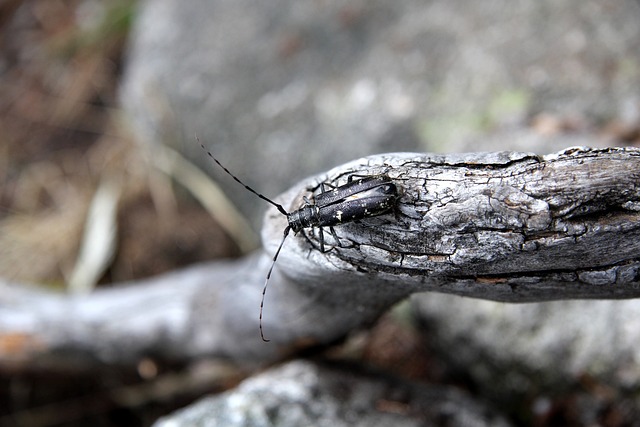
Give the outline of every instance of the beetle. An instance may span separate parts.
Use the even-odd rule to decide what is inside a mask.
[[[304,205],[296,210],[289,212],[281,205],[263,195],[244,183],[219,162],[196,136],[198,142],[211,159],[236,181],[258,197],[275,206],[280,213],[286,216],[288,223],[283,232],[283,238],[274,256],[263,287],[259,318],[259,327],[262,340],[268,342],[263,333],[262,320],[264,301],[268,283],[277,259],[287,237],[292,230],[295,234],[306,228],[319,227],[320,250],[324,253],[324,238],[322,227],[329,227],[335,241],[340,245],[340,241],[332,227],[335,225],[352,222],[389,213],[394,210],[399,194],[396,186],[388,175],[384,174],[363,177],[358,179],[353,178],[361,175],[349,175],[347,183],[340,186],[333,186],[327,183],[320,183],[321,192],[313,196],[311,200],[304,196]],[[327,191],[326,186],[332,187]]]
[[[398,195],[397,188],[387,175],[366,176],[357,180],[353,180],[355,175],[350,175],[346,184],[338,187],[334,187],[328,191],[325,190],[326,183],[320,184],[321,192],[313,197],[313,203],[305,197],[305,204],[297,210],[286,214],[289,226],[295,234],[304,228],[319,227],[320,233],[320,251],[325,253],[322,227],[329,227],[335,240],[339,245],[339,240],[334,231],[332,226],[344,223],[351,222],[388,213],[394,208]]]

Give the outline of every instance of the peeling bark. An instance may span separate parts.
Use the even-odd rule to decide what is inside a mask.
[[[11,337],[23,337],[23,346],[0,347],[2,360],[39,358],[62,354],[126,364],[145,354],[172,360],[205,355],[223,356],[239,361],[265,362],[310,345],[330,342],[373,321],[389,307],[414,292],[434,291],[500,301],[525,302],[581,298],[600,299],[637,298],[640,294],[640,149],[573,149],[547,156],[513,152],[445,155],[402,153],[378,155],[352,162],[298,184],[278,199],[287,208],[294,211],[321,181],[341,186],[351,174],[370,175],[384,173],[391,177],[402,193],[394,213],[334,227],[340,243],[324,232],[327,252],[319,252],[318,229],[305,229],[286,241],[269,285],[264,308],[264,330],[271,343],[261,342],[257,325],[261,288],[273,254],[281,240],[287,219],[274,209],[268,211],[263,234],[266,252],[231,263],[213,263],[145,281],[142,285],[98,291],[86,297],[66,297],[0,284],[0,343]]]

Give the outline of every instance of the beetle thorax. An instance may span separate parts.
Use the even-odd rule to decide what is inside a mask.
[[[296,233],[302,229],[319,225],[319,209],[316,205],[310,204],[305,204],[303,207],[295,211],[291,212],[287,215],[287,218],[289,225],[294,233]]]

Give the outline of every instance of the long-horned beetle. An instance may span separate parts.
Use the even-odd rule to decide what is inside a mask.
[[[353,179],[356,175],[349,176],[346,184],[335,187],[325,183],[320,184],[321,193],[312,196],[312,200],[304,197],[304,205],[295,211],[289,212],[281,205],[275,202],[251,188],[234,175],[213,156],[200,140],[196,137],[202,148],[226,173],[252,193],[276,207],[280,213],[286,216],[288,224],[284,231],[283,238],[274,256],[263,287],[259,318],[259,327],[262,340],[268,342],[264,335],[262,325],[262,316],[265,296],[269,280],[279,254],[290,231],[297,233],[305,228],[318,227],[319,231],[320,250],[325,253],[322,227],[329,227],[334,238],[339,244],[339,240],[332,226],[390,213],[394,209],[398,196],[398,189],[389,176],[382,174]]]

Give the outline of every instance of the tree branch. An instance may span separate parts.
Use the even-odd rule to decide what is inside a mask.
[[[404,153],[373,156],[352,162],[298,184],[278,199],[288,210],[295,210],[321,181],[341,186],[351,174],[368,175],[386,173],[402,192],[395,213],[334,227],[341,244],[337,245],[330,233],[324,233],[327,253],[319,252],[318,229],[306,229],[286,240],[269,285],[264,308],[264,332],[273,342],[265,345],[259,338],[257,320],[261,289],[271,258],[282,238],[287,219],[274,209],[268,211],[263,236],[267,252],[232,263],[211,263],[122,288],[102,290],[85,297],[65,297],[4,285],[0,294],[0,330],[5,342],[7,337],[26,337],[21,350],[0,350],[0,355],[27,358],[73,353],[112,362],[128,363],[145,354],[172,360],[207,354],[228,357],[241,361],[269,361],[312,344],[329,342],[374,320],[390,306],[414,292],[435,291],[501,301],[518,302],[582,298],[603,299],[640,297],[640,149],[589,149],[579,148],[548,156],[516,153],[441,155]]]
[[[350,173],[388,173],[403,191],[396,218],[380,217],[335,228],[339,236],[350,243],[351,247],[337,247],[325,258],[342,262],[341,269],[348,268],[350,274],[363,275],[362,271],[382,271],[377,276],[390,282],[413,286],[412,291],[435,290],[496,300],[521,302],[573,298],[637,297],[634,284],[637,280],[634,267],[640,253],[640,189],[640,158],[638,150],[624,149],[591,150],[575,149],[556,155],[541,157],[526,154],[502,153],[439,156],[407,154],[375,157],[346,165],[329,173],[329,182],[338,183]],[[298,266],[304,256],[304,241],[300,239],[298,250],[286,252],[286,256],[297,261],[284,264]],[[317,247],[317,234],[305,234]],[[268,241],[277,241],[268,230],[264,237]],[[480,282],[469,288],[470,281]]]

